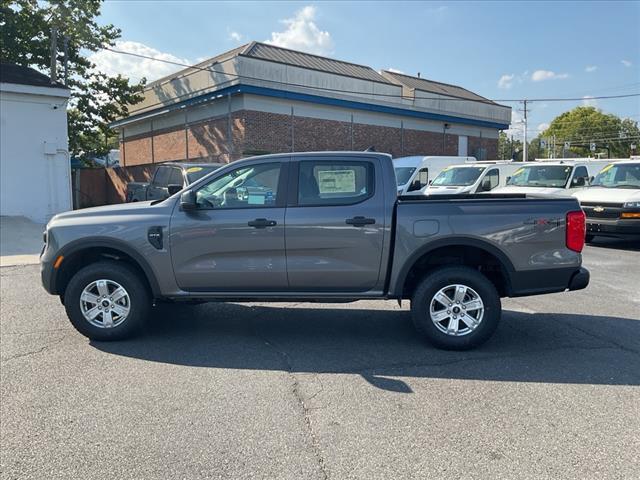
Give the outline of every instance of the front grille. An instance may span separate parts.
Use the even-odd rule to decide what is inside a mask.
[[[612,204],[602,205],[592,204],[590,205],[586,204],[582,204],[582,208],[584,211],[587,218],[614,219],[618,219],[622,210],[622,204],[615,204],[615,206]]]

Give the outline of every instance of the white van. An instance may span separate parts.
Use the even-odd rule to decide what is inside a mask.
[[[580,189],[588,187],[592,178],[597,172],[611,161],[603,160],[563,160],[559,161],[540,161],[523,163],[518,169],[514,171],[506,186],[494,190],[495,193],[511,193],[570,196]]]
[[[410,156],[397,158],[393,160],[396,177],[398,195],[419,195],[424,194],[423,190],[428,186],[430,180],[433,180],[440,172],[445,167],[476,161],[475,157],[447,156]]]
[[[579,201],[586,215],[587,229],[586,239],[589,243],[596,236],[606,236],[619,237],[640,236],[640,160],[626,160],[608,164],[597,174],[590,187],[574,194]]]
[[[451,195],[487,192],[506,185],[507,179],[523,164],[510,161],[479,161],[469,164],[457,165],[445,168],[440,173],[430,184],[425,190],[425,195],[438,195],[447,194]]]

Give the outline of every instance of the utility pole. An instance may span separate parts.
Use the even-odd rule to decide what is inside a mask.
[[[527,122],[527,101],[525,98],[524,103],[524,128],[523,155],[523,162],[526,162],[528,159],[528,153],[527,132],[528,125]]]
[[[69,52],[68,48],[69,44],[69,36],[65,35],[63,44],[64,54],[64,82],[65,86],[68,86],[68,74]]]
[[[50,80],[53,85],[57,82],[57,27],[51,27],[51,49],[50,53],[51,57],[51,61],[50,68],[51,68],[50,75]]]

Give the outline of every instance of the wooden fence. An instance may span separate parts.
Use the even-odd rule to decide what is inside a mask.
[[[138,166],[107,168],[84,168],[72,170],[73,195],[74,209],[120,203],[125,202],[128,182],[149,182],[157,165],[140,165]]]

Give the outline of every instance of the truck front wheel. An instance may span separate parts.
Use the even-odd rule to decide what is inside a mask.
[[[461,266],[439,268],[430,272],[418,286],[414,292],[411,302],[412,319],[417,330],[426,337],[428,341],[438,348],[453,350],[466,350],[479,346],[488,340],[497,328],[501,314],[501,305],[500,298],[496,289],[489,279],[473,268]]]
[[[126,264],[114,261],[101,261],[87,266],[78,271],[71,279],[65,291],[64,302],[67,314],[72,324],[80,333],[93,340],[105,341],[110,340],[119,340],[132,336],[140,330],[146,319],[151,302],[148,290],[137,272]]]

